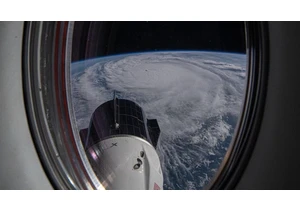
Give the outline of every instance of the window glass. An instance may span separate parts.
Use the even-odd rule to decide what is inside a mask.
[[[74,24],[71,72],[72,97],[77,125],[83,140],[89,134],[85,129],[90,127],[92,138],[95,142],[90,144],[83,141],[87,148],[102,138],[104,139],[110,135],[127,134],[141,137],[151,143],[158,154],[163,175],[163,189],[203,189],[210,181],[216,173],[234,136],[234,132],[241,112],[246,84],[246,63],[247,59],[245,41],[244,26],[243,22],[79,22]],[[93,113],[99,106],[108,102],[110,103],[100,114],[101,116],[91,123]],[[112,127],[116,122],[121,127]],[[117,105],[112,104],[117,99]]]

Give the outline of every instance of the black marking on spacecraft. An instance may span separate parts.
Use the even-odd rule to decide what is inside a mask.
[[[140,154],[141,157],[143,158],[145,154],[144,151],[141,151]]]
[[[138,164],[142,165],[142,160],[138,158],[137,159]]]
[[[136,170],[140,168],[141,165],[137,163],[137,164],[134,165],[133,168],[134,169]]]
[[[137,162],[133,167],[133,169],[137,170],[138,169],[139,169],[142,164],[143,163],[141,159],[137,158]]]
[[[80,136],[84,146],[86,150],[91,146],[101,141],[113,136],[124,135],[130,135],[139,137],[146,140],[156,148],[159,138],[160,133],[160,129],[158,123],[156,119],[146,119],[145,114],[143,110],[139,105],[132,101],[124,99],[117,98],[115,92],[113,99],[102,104],[96,109],[92,115],[89,126],[88,128],[80,130]]]
[[[117,143],[112,143],[112,146],[110,147],[117,146]]]

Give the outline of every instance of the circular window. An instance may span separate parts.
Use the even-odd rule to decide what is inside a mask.
[[[249,132],[255,130],[255,123],[263,80],[262,72],[263,40],[263,25],[259,23],[229,22],[53,22],[38,23],[27,23],[25,28],[24,57],[26,95],[27,99],[27,112],[31,120],[31,130],[35,138],[35,142],[46,171],[57,188],[64,189],[230,189],[242,171],[254,143]]]

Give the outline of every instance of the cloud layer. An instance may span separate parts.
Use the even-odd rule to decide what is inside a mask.
[[[240,113],[243,98],[246,72],[246,56],[238,54],[203,52],[159,52],[128,55],[95,60],[94,64],[73,74],[72,79],[72,92],[75,114],[79,129],[87,127],[92,113],[99,105],[113,97],[113,90],[117,91],[119,97],[134,101],[142,106],[148,118],[153,118],[157,119],[161,129],[160,141],[157,148],[161,161],[164,174],[164,189],[200,189],[210,180],[221,162],[232,137],[235,125]],[[73,63],[71,69],[79,69],[75,67],[80,63]]]

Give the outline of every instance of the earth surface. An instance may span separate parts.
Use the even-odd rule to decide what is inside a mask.
[[[219,167],[233,138],[234,132],[241,110],[244,97],[246,70],[246,54],[194,51],[172,51],[170,52],[153,52],[117,55],[76,62],[71,64],[72,101],[78,128],[82,129],[88,127],[90,118],[94,110],[103,103],[113,99],[113,92],[116,91],[118,97],[134,101],[144,109],[147,118],[157,119],[161,130],[157,151],[160,159],[164,177],[164,189],[202,189],[212,179]]]

